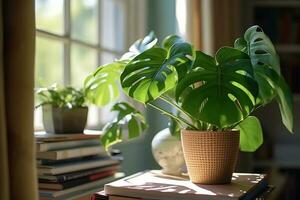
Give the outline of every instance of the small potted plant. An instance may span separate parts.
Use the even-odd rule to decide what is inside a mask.
[[[88,111],[88,107],[86,105],[85,90],[78,90],[72,87],[58,88],[55,86],[47,88],[42,88],[38,89],[37,93],[40,103],[37,107],[42,107],[43,117],[43,124],[46,132],[49,133],[63,134],[74,133],[83,133],[86,124]]]
[[[181,136],[184,154],[189,175],[192,182],[206,184],[221,184],[230,182],[237,158],[239,148],[243,151],[253,152],[262,144],[263,140],[260,122],[252,113],[258,108],[267,104],[273,100],[277,101],[280,109],[283,123],[289,131],[293,132],[293,108],[292,95],[280,72],[279,60],[273,45],[259,26],[253,26],[246,31],[243,37],[236,40],[233,47],[221,47],[213,57],[195,49],[192,45],[175,35],[171,35],[164,40],[161,48],[157,44],[157,40],[152,33],[142,40],[138,40],[130,49],[130,53],[127,53],[119,60],[101,67],[93,74],[88,77],[85,84],[87,88],[95,88],[87,95],[95,102],[105,104],[116,98],[118,94],[118,83],[120,83],[124,92],[130,97],[148,106],[153,107],[172,119],[181,127]],[[102,138],[104,145],[109,146],[122,138],[118,132],[111,129],[104,129],[105,137]],[[165,109],[154,103],[157,98],[170,105],[178,114]],[[137,136],[142,129],[131,129],[130,134]],[[101,97],[105,94],[105,98]]]

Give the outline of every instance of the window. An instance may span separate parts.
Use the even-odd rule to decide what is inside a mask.
[[[120,57],[126,50],[131,42],[137,38],[142,37],[145,33],[145,0],[72,0],[36,0],[36,52],[35,75],[35,87],[47,87],[55,83],[59,85],[71,85],[78,88],[82,87],[84,78],[99,66]],[[88,127],[95,127],[99,126],[99,122],[104,122],[101,117],[107,108],[100,110],[91,106],[89,112]],[[42,128],[42,124],[41,109],[35,110],[35,128]]]

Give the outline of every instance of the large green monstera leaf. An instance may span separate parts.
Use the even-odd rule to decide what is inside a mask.
[[[219,49],[214,58],[199,51],[196,54],[196,59],[194,63],[194,69],[187,74],[178,84],[176,91],[176,98],[182,105],[183,109],[199,120],[212,124],[222,129],[227,128],[237,123],[247,117],[254,108],[258,90],[257,82],[253,78],[253,73],[250,59],[246,53],[236,49],[228,47],[224,47]]]
[[[270,40],[259,26],[254,26],[245,31],[244,38],[240,38],[235,41],[235,48],[239,49],[247,53],[251,60],[254,72],[255,79],[257,80],[259,87],[259,97],[257,100],[257,104],[267,104],[275,98],[279,105],[283,123],[291,133],[293,130],[293,103],[292,94],[284,79],[280,73],[280,66],[279,59],[276,53],[274,46]]]
[[[273,69],[279,74],[280,74],[280,67],[279,58],[272,43],[268,37],[259,26],[253,26],[248,29],[247,30],[244,35],[244,38],[240,38],[235,41],[235,47],[249,54],[252,64],[255,66],[263,64],[270,66]]]
[[[135,43],[130,46],[129,51],[122,56],[121,60],[130,60],[134,58],[134,57],[140,53],[145,51],[149,49],[154,47],[157,43],[158,40],[155,35],[153,31],[151,31],[145,38],[137,40]]]
[[[125,67],[125,65],[129,63],[131,59],[138,55],[138,54],[143,52],[155,46],[157,42],[157,38],[155,36],[154,32],[150,32],[145,38],[137,40],[134,44],[130,47],[129,52],[125,53],[120,60],[101,66],[92,74],[87,77],[84,82],[84,87],[87,94],[87,99],[92,103],[99,106],[104,106],[116,100],[119,96],[120,77]]]
[[[264,74],[269,73],[265,70],[274,70],[280,76],[280,65],[278,56],[272,43],[268,37],[259,26],[253,26],[246,31],[243,38],[238,38],[235,42],[234,47],[241,50],[248,54],[250,57],[254,70],[255,77],[259,85],[259,97],[258,102],[264,104],[268,103],[276,96],[276,92],[274,89],[274,85],[269,81],[265,78]],[[269,67],[261,70],[262,66],[266,66]],[[276,80],[270,79],[274,82]]]
[[[125,127],[128,132],[128,139],[134,138],[139,136],[147,127],[145,120],[143,115],[131,105],[127,103],[123,102],[121,102],[116,104],[112,107],[111,111],[117,112],[117,115],[115,119],[111,122],[107,124],[106,125],[103,130],[103,136],[101,137],[101,141],[103,145],[106,149],[110,146],[116,143],[120,142],[124,139],[123,132]]]
[[[189,65],[190,67],[193,54],[193,49],[191,45],[181,40],[176,36],[174,36],[169,39],[168,44],[167,48],[159,48],[155,47],[145,51],[137,56],[128,64],[126,66],[121,76],[121,83],[124,90],[129,96],[143,103],[147,103],[154,100],[167,91],[175,87],[177,83],[179,76],[184,75],[183,73],[179,75],[178,71],[186,73]],[[184,70],[180,71],[182,68],[186,68]]]
[[[163,42],[163,46],[168,52],[167,58],[169,59],[169,63],[175,67],[178,74],[178,78],[179,80],[184,77],[187,72],[192,68],[194,60],[195,54],[195,52],[192,45],[186,42],[180,37],[176,35],[171,35],[167,37],[166,37]],[[176,59],[173,58],[178,58]]]
[[[92,103],[99,106],[104,106],[111,102],[115,101],[119,96],[119,78],[121,73],[124,69],[126,62],[124,61],[117,61],[100,67],[92,74],[87,77],[84,82],[84,87],[87,95],[87,99]]]
[[[236,126],[236,128],[240,130],[240,150],[246,152],[253,152],[257,150],[261,145],[263,142],[263,135],[262,128],[259,121],[256,117],[252,116],[250,116],[248,117]]]

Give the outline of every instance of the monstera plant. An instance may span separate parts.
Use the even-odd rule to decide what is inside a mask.
[[[138,40],[130,47],[129,51],[122,56],[120,60],[101,66],[93,73],[87,77],[84,82],[84,86],[86,93],[88,101],[93,104],[101,107],[116,101],[119,97],[120,93],[119,89],[120,85],[120,78],[121,74],[124,70],[125,66],[135,57],[139,54],[155,46],[157,42],[154,32],[150,32],[145,38]],[[146,129],[147,125],[145,121],[144,116],[132,105],[126,102],[118,102],[112,107],[111,111],[118,113],[116,117],[112,122],[107,123],[103,130],[104,134],[101,138],[103,145],[107,148],[112,145],[123,140],[123,130],[128,130],[128,137],[129,139],[137,137]]]
[[[263,142],[262,130],[258,119],[251,114],[257,109],[269,103],[273,100],[277,101],[280,108],[283,123],[289,131],[293,132],[292,95],[280,72],[279,59],[272,43],[259,26],[253,26],[246,31],[243,37],[236,40],[233,47],[221,47],[213,57],[202,52],[194,49],[192,45],[175,35],[167,36],[161,46],[157,45],[157,40],[152,32],[142,40],[138,40],[121,59],[100,67],[91,75],[86,78],[85,85],[89,90],[88,97],[94,104],[105,105],[117,99],[119,92],[119,84],[127,95],[135,100],[158,110],[163,114],[171,118],[175,125],[181,127],[181,135],[184,153],[188,167],[188,171],[193,182],[208,183],[228,183],[235,165],[238,146],[243,151],[255,151]],[[137,136],[145,127],[145,123],[140,113],[131,106],[125,104],[130,108],[128,112],[126,106],[118,113],[126,112],[122,116],[127,119],[129,132],[133,136]],[[104,129],[103,143],[107,146],[121,140],[121,129],[116,127],[122,124],[117,120]],[[217,167],[206,166],[201,169],[191,162],[200,161],[197,157],[190,156],[191,152],[195,152],[196,156],[206,158],[211,158],[210,163],[220,163]],[[215,168],[225,168],[221,166],[229,166],[222,178],[214,179],[213,174],[221,174]],[[174,108],[168,111],[154,102],[159,99]],[[218,155],[204,154],[203,149],[208,149],[209,152],[219,150]],[[139,117],[132,117],[136,112]],[[227,164],[227,160],[231,160],[231,164]],[[227,150],[235,153],[226,153]],[[209,178],[204,174],[210,174]],[[204,171],[209,169],[213,171]]]

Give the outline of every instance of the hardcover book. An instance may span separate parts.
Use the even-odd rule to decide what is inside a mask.
[[[96,155],[102,155],[104,156],[108,154],[106,152],[102,146],[92,146],[90,147],[81,147],[77,148],[60,150],[43,152],[37,152],[37,158],[40,159],[56,160],[60,160],[74,158],[87,156]]]
[[[73,162],[69,163],[64,163],[48,165],[44,165],[38,166],[38,175],[56,175],[84,170],[101,167],[105,167],[119,164],[120,162],[121,161],[109,158],[94,158],[94,159],[82,161]]]
[[[111,176],[98,180],[73,187],[68,189],[56,191],[54,190],[39,190],[39,199],[42,200],[65,200],[71,197],[73,198],[77,195],[81,195],[93,192],[99,190],[99,188],[103,187],[103,185],[109,182],[113,181],[122,177],[124,177],[124,173],[116,173],[115,175]]]
[[[102,189],[102,191],[94,193],[90,196],[90,200],[148,200],[144,198],[135,198],[133,197],[117,196],[112,195],[108,196]],[[269,185],[266,189],[261,192],[257,197],[253,198],[253,200],[264,200],[268,199],[268,198],[274,189],[276,187]],[[201,199],[200,197],[199,199]]]
[[[96,155],[92,155],[90,156],[86,156],[82,157],[74,158],[59,160],[40,159],[37,159],[37,165],[39,166],[46,165],[63,164],[71,163],[90,160],[96,158],[100,158],[107,157],[109,156],[100,156]]]
[[[42,152],[58,150],[74,148],[79,147],[95,146],[98,145],[100,146],[100,139],[98,138],[96,139],[89,139],[69,141],[55,142],[38,142],[36,147],[37,152]]]
[[[74,134],[57,134],[47,133],[43,131],[36,132],[34,133],[35,135],[36,142],[49,142],[68,141],[80,140],[95,139],[99,139],[102,132],[96,131],[85,130],[83,134],[82,133]]]
[[[231,184],[217,185],[204,185],[192,183],[186,175],[178,176],[171,176],[162,174],[159,170],[153,170],[151,171],[141,172],[136,174],[111,183],[105,185],[104,190],[108,196],[114,198],[119,196],[124,197],[131,198],[159,200],[231,200],[238,199],[249,200],[254,198],[268,187],[265,174],[234,173],[233,175]]]
[[[79,178],[73,180],[60,183],[39,182],[38,187],[39,185],[39,189],[59,190],[62,190],[74,187],[80,185],[97,180],[110,176],[111,176],[117,172],[115,171],[108,170],[110,171],[105,171],[97,173],[87,176]]]
[[[41,175],[37,178],[39,178],[39,182],[46,183],[62,183],[68,181],[69,181],[87,176],[91,176],[90,175],[99,173],[107,171],[117,171],[121,168],[120,167],[119,165],[112,165],[112,166],[96,168],[70,173],[63,174],[59,175]]]

